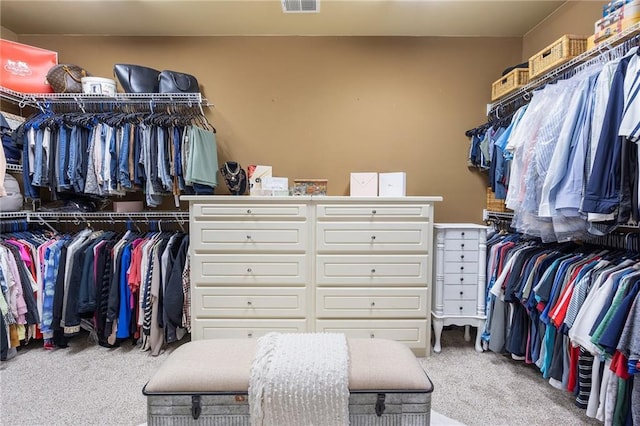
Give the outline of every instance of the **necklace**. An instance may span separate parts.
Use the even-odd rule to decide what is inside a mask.
[[[229,190],[232,194],[237,195],[243,194],[246,190],[246,175],[240,164],[232,161],[227,161],[224,165],[220,170],[225,179],[225,182]]]

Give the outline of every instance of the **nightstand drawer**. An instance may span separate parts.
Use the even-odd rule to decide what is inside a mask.
[[[318,255],[316,259],[316,283],[320,286],[332,285],[353,286],[365,285],[370,286],[426,286],[429,281],[428,276],[430,257],[426,255],[421,256],[387,255]]]
[[[468,262],[470,263],[462,262],[445,262],[444,267],[444,274],[456,273],[461,274],[473,274],[478,272],[478,263]]]
[[[448,239],[444,241],[444,248],[445,252],[452,251],[473,251],[478,252],[478,240],[463,240],[459,239],[451,240],[453,239]]]
[[[307,210],[307,206],[303,204],[273,204],[269,203],[261,204],[220,204],[213,203],[209,204],[194,204],[191,215],[197,221],[213,219],[246,220],[270,219],[277,218],[289,220],[296,219],[305,219],[308,215]]]
[[[445,232],[445,239],[450,240],[473,240],[477,241],[480,235],[479,230],[473,229],[447,229]],[[486,232],[484,229],[482,232]]]
[[[195,288],[192,294],[193,315],[202,318],[212,317],[221,318],[254,318],[258,317],[271,318],[304,318],[306,307],[306,288],[267,288],[241,287],[210,287],[208,288]]]
[[[217,222],[196,222],[192,224],[190,232],[198,236],[193,245],[193,251],[198,252],[216,251],[231,252],[270,251],[294,251],[303,252],[307,250],[308,238],[305,222],[251,222],[219,221]]]
[[[359,222],[347,223],[322,222],[317,224],[316,231],[317,242],[316,246],[318,251],[341,251],[346,252],[359,251],[376,252],[385,251],[422,252],[426,253],[430,251],[430,244],[428,226],[423,223],[363,223]]]
[[[258,284],[293,285],[303,285],[310,281],[310,273],[307,266],[308,258],[305,254],[290,255],[268,254],[259,255],[225,254],[208,255],[204,254],[196,254],[191,256],[191,279],[195,286],[227,285],[231,284],[251,286]]]
[[[450,251],[444,251],[444,262],[463,262],[467,263],[468,262],[472,263],[478,261],[479,254],[477,250],[475,251],[471,251],[469,250],[465,251],[455,250]]]
[[[477,285],[471,284],[473,285],[445,285],[444,290],[444,296],[445,304],[450,303],[447,301],[470,300],[477,300],[478,294],[478,289]]]
[[[427,314],[427,289],[412,288],[406,289],[395,288],[377,289],[324,288],[317,288],[316,293],[316,317],[321,318],[413,318],[417,317],[424,318]]]
[[[450,285],[471,284],[478,286],[478,275],[475,273],[468,274],[466,273],[449,273],[444,275],[444,286]]]
[[[331,219],[355,219],[384,220],[394,219],[409,220],[428,220],[432,218],[432,205],[409,205],[378,205],[374,204],[366,205],[342,205],[338,204],[334,205],[326,204],[328,205],[318,205],[316,209],[318,220]]]
[[[199,319],[192,319],[192,339],[195,340],[221,338],[258,338],[270,332],[292,333],[301,332],[307,332],[307,320],[303,319],[284,319],[280,320],[276,319]]]
[[[477,314],[477,300],[461,300],[459,301],[445,301],[443,311],[444,315],[459,316],[471,316]]]

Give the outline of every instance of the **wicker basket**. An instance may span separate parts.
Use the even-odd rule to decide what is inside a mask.
[[[507,209],[505,204],[505,200],[496,199],[494,193],[490,187],[487,187],[486,191],[487,197],[487,210],[493,212],[511,212],[511,210]]]
[[[548,71],[557,67],[586,51],[587,47],[587,36],[565,35],[529,59],[529,77],[534,78]]]
[[[492,93],[491,100],[494,101],[510,93],[527,84],[529,80],[529,70],[525,68],[516,68],[508,73],[492,84]]]

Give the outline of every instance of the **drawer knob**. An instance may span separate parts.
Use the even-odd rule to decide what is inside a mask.
[[[371,339],[375,338],[375,334],[371,333],[370,336],[370,338],[373,338]]]
[[[247,212],[247,214],[251,214],[252,213],[251,209],[248,209]]]
[[[460,268],[462,272],[464,269],[464,267],[462,266]]]
[[[464,255],[461,255],[460,258],[463,259],[464,259]]]
[[[252,268],[247,268],[247,272],[250,273],[252,272]]]
[[[371,302],[371,307],[375,307],[375,302]]]
[[[464,277],[461,277],[460,280],[462,283],[464,281]]]
[[[252,238],[250,237],[252,236],[248,235],[245,237],[249,240]]]
[[[376,210],[372,210],[372,214],[376,214],[378,212]]]
[[[372,240],[375,240],[376,238],[375,234],[374,236],[373,234],[371,237]]]
[[[460,291],[460,295],[462,296],[464,294],[463,291]]]
[[[462,305],[461,307],[460,305],[459,310],[461,310],[462,312],[463,308]]]
[[[461,236],[464,236],[465,234],[465,232],[461,232]]]
[[[375,267],[374,269],[371,269],[371,273],[375,273],[376,271]]]
[[[251,306],[252,304],[252,302],[251,301],[247,301],[247,305]]]
[[[253,333],[251,332],[250,331],[247,335],[248,338],[252,338],[253,337]]]
[[[465,246],[463,242],[461,245],[461,248],[465,248],[463,247]]]

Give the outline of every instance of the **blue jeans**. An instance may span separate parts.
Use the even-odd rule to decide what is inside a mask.
[[[132,185],[130,180],[128,164],[130,124],[126,123],[116,132],[117,134],[118,158],[118,163],[117,178],[119,183],[125,188],[131,188]]]

